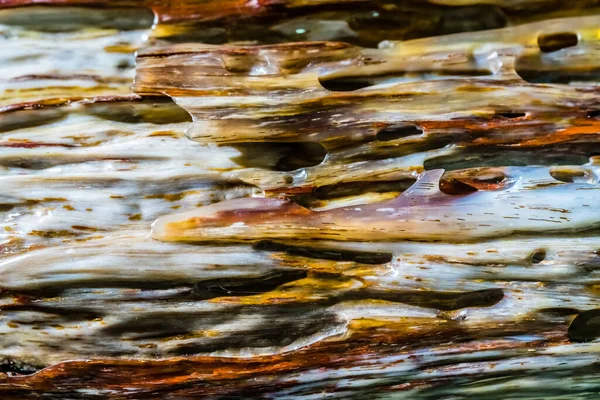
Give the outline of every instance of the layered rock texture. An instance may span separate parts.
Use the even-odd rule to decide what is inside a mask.
[[[600,1],[358,0],[138,0],[0,0],[0,305],[0,398],[5,399],[263,399],[472,399],[597,399],[600,387]]]

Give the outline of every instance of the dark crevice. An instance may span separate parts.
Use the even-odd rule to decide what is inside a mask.
[[[50,315],[54,316],[56,321],[63,321],[68,322],[86,320],[90,321],[98,318],[102,318],[103,314],[97,311],[80,309],[73,309],[65,307],[46,306],[33,303],[27,304],[8,304],[2,307],[4,312],[30,312]]]
[[[594,111],[589,111],[587,114],[587,118],[599,118],[600,116],[600,110],[592,110]]]
[[[563,146],[548,146],[543,149],[537,149],[511,150],[504,148],[486,150],[470,149],[458,150],[455,154],[442,156],[437,157],[425,160],[424,165],[425,170],[443,169],[450,171],[473,168],[484,167],[527,166],[581,165],[586,164],[589,160],[589,145],[585,144],[578,148],[572,145],[567,148]]]
[[[461,196],[470,194],[478,191],[478,189],[465,183],[453,178],[447,179],[442,178],[439,183],[439,187],[440,191],[446,194],[454,196]]]
[[[391,181],[365,181],[342,183],[334,185],[326,185],[317,188],[314,193],[314,197],[319,200],[325,200],[368,193],[403,192],[415,183],[416,179],[403,179],[405,180]]]
[[[439,189],[444,193],[452,195],[463,195],[479,191],[501,190],[506,188],[512,184],[514,180],[497,170],[479,169],[474,169],[445,173],[440,180]]]
[[[496,115],[502,117],[510,119],[520,118],[526,116],[526,113],[518,112],[507,112],[505,113],[496,113]]]
[[[586,342],[591,341],[600,337],[600,308],[581,312],[571,323],[568,329],[568,335],[571,340],[575,342]]]
[[[530,262],[533,264],[538,264],[542,262],[546,259],[546,255],[547,255],[546,251],[542,249],[538,249],[531,254],[530,258]]]
[[[306,278],[308,273],[304,270],[281,270],[271,272],[262,276],[245,278],[238,277],[234,278],[221,278],[197,282],[194,287],[194,291],[195,295],[203,300],[227,296],[249,296],[269,292],[282,285],[287,283]]]
[[[324,146],[316,142],[263,142],[259,143],[239,143],[230,145],[242,154],[232,160],[240,166],[254,168],[263,168],[278,171],[292,171],[298,169],[317,165],[324,161],[327,151]]]
[[[321,2],[303,2],[292,7],[280,3],[268,5],[259,15],[228,19],[225,28],[223,20],[186,22],[187,29],[169,33],[169,40],[180,42],[199,42],[213,44],[222,44],[241,41],[269,44],[319,40],[340,41],[366,47],[377,48],[378,43],[384,40],[405,40],[456,33],[500,28],[507,26],[508,19],[501,7],[485,5],[446,6],[414,1],[401,1],[395,0],[383,2],[363,1],[339,2],[325,4]],[[340,24],[347,24],[349,29],[329,29],[322,23],[334,21]]]
[[[64,108],[57,108],[46,108],[18,110],[15,111],[2,113],[0,119],[0,133],[7,132],[18,129],[31,128],[60,121],[67,117],[67,113]]]
[[[408,137],[422,134],[423,130],[413,125],[402,125],[400,126],[393,126],[381,129],[376,135],[377,140],[382,141],[390,141]]]
[[[292,246],[270,241],[262,241],[255,244],[255,249],[265,251],[269,251],[284,252],[290,255],[337,261],[346,261],[376,265],[388,263],[393,259],[392,253],[378,252],[368,252],[332,249]]]
[[[546,34],[542,34],[538,36],[538,45],[541,51],[545,53],[548,53],[560,50],[565,48],[572,47],[577,45],[579,40],[577,34],[570,32],[560,32],[562,33]]]
[[[539,84],[571,84],[577,82],[600,82],[600,68],[595,68],[585,71],[570,71],[566,69],[562,71],[541,71],[536,69],[522,68],[517,60],[516,69],[517,74],[524,80],[530,83]]]
[[[154,98],[151,97],[143,100],[125,102],[93,103],[87,107],[88,112],[91,114],[107,120],[125,123],[140,123],[167,124],[188,122],[192,122],[192,118],[188,112],[179,106],[172,100],[166,97]]]
[[[487,289],[469,292],[400,292],[368,289],[363,291],[348,292],[346,300],[354,300],[354,296],[363,299],[370,299],[383,300],[401,303],[419,307],[436,309],[444,311],[450,311],[470,307],[489,307],[495,305],[503,299],[504,293],[502,289]]]
[[[262,312],[257,313],[255,309],[247,307],[240,307],[236,310],[230,310],[240,315],[250,315],[255,314],[265,322],[253,327],[242,324],[239,329],[228,334],[203,341],[189,341],[168,352],[173,355],[184,355],[219,351],[238,348],[243,349],[287,346],[296,341],[324,331],[330,330],[343,323],[335,313],[309,306],[297,305],[293,307],[287,306],[263,306]]]
[[[471,70],[469,71],[400,71],[393,73],[378,75],[364,75],[352,76],[330,77],[319,77],[319,82],[324,89],[333,92],[347,92],[354,91],[383,83],[387,81],[394,82],[391,80],[408,81],[419,81],[431,79],[431,75],[437,75],[441,78],[444,77],[449,78],[467,76],[487,76],[493,74],[488,70]]]
[[[338,92],[344,92],[353,91],[365,88],[374,85],[367,77],[343,77],[345,78],[323,79],[319,78],[319,82],[323,88],[329,91]]]

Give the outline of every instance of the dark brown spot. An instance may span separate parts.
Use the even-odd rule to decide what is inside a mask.
[[[548,34],[543,34],[538,37],[538,46],[542,52],[547,53],[557,51],[565,48],[572,47],[577,45],[579,40],[577,34],[569,32],[564,32],[560,33]]]

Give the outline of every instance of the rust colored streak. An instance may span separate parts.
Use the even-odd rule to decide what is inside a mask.
[[[70,148],[75,146],[67,144],[55,143],[51,143],[29,142],[20,142],[17,141],[13,142],[0,142],[0,147],[11,148],[32,148],[55,147],[65,147]]]

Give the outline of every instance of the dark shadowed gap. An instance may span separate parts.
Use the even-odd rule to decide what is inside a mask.
[[[502,289],[489,289],[467,292],[430,292],[381,290],[371,289],[347,293],[349,298],[343,300],[353,300],[356,295],[364,299],[375,299],[401,303],[424,308],[432,308],[444,311],[448,311],[460,309],[468,307],[489,307],[495,305],[503,299],[504,293]]]
[[[587,114],[587,118],[599,118],[600,116],[600,110],[592,110],[594,111],[589,111]]]
[[[487,150],[469,149],[460,150],[455,154],[436,157],[428,159],[423,163],[426,170],[443,169],[449,171],[472,168],[485,167],[520,166],[543,166],[566,165],[582,165],[588,163],[590,155],[586,154],[583,148],[579,149],[572,146],[568,147],[570,148],[549,146],[544,149],[526,149],[522,150],[492,149]],[[588,149],[590,145],[586,145]]]
[[[384,128],[378,131],[376,135],[377,140],[382,141],[390,141],[408,137],[422,134],[423,130],[413,125],[402,125],[398,126],[392,126]]]
[[[517,60],[516,71],[521,78],[530,83],[539,84],[570,84],[578,82],[586,83],[589,82],[600,82],[600,68],[595,68],[585,71],[570,71],[566,69],[562,71],[540,71],[540,70],[521,68]]]
[[[44,107],[43,108],[33,109],[24,109],[13,111],[4,112],[0,114],[0,133],[12,131],[18,129],[31,128],[60,121],[67,117],[67,112],[65,107]]]
[[[354,91],[383,83],[387,81],[397,80],[401,82],[431,80],[433,75],[443,78],[454,78],[468,76],[487,76],[492,74],[490,70],[471,70],[469,71],[402,71],[381,75],[362,75],[352,76],[330,77],[324,76],[319,78],[319,82],[324,89],[333,92],[347,92]]]
[[[107,120],[125,123],[141,123],[164,124],[192,122],[192,118],[188,112],[177,105],[174,101],[167,97],[149,97],[138,101],[99,102],[91,104],[85,109],[88,113]]]
[[[222,278],[199,281],[194,286],[194,291],[195,295],[203,300],[226,296],[247,296],[269,292],[282,285],[287,283],[306,278],[308,274],[305,270],[278,270],[261,276],[244,278],[240,277],[230,278]]]
[[[456,179],[451,178],[449,179],[445,179],[441,178],[439,183],[439,187],[440,191],[446,194],[454,196],[461,196],[470,194],[478,191],[478,189]]]
[[[314,197],[319,200],[324,200],[370,193],[403,192],[415,183],[416,179],[403,179],[405,180],[389,181],[362,181],[342,183],[322,186],[317,188],[314,193]]]
[[[568,335],[571,340],[575,342],[586,342],[591,341],[600,337],[600,308],[581,312],[571,323],[568,329]]]
[[[548,53],[560,50],[565,48],[572,47],[577,45],[579,40],[577,34],[570,32],[562,32],[560,33],[546,34],[542,34],[538,36],[537,42],[540,49],[543,53]]]
[[[506,112],[504,113],[496,113],[496,115],[502,117],[510,119],[520,118],[526,116],[526,113],[518,112]]]
[[[316,142],[262,142],[260,143],[240,143],[229,145],[241,153],[241,155],[232,159],[240,166],[252,168],[263,168],[278,171],[291,171],[302,168],[318,165],[325,159],[327,152],[324,146]]]
[[[290,255],[337,261],[348,261],[366,264],[373,264],[375,265],[389,263],[393,258],[393,253],[377,252],[370,252],[343,250],[326,248],[319,248],[294,246],[268,241],[261,241],[254,245],[255,249],[265,251],[285,252]]]

